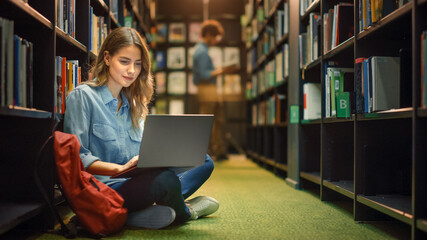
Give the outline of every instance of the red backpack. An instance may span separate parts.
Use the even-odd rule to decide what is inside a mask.
[[[77,216],[79,222],[86,230],[95,235],[99,235],[104,236],[118,231],[125,225],[127,214],[127,209],[123,208],[124,200],[117,192],[98,180],[92,175],[84,170],[83,164],[79,155],[80,143],[75,135],[55,131],[54,136],[54,152],[56,164],[60,182],[62,186],[63,192],[71,208]]]

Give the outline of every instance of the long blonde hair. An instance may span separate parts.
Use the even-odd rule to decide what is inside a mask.
[[[91,78],[85,84],[95,87],[102,86],[106,84],[108,80],[109,69],[104,60],[104,53],[107,51],[112,56],[116,54],[121,48],[134,45],[140,49],[142,62],[142,68],[140,73],[136,80],[129,87],[121,89],[129,101],[132,123],[133,127],[139,127],[140,120],[145,118],[149,111],[148,106],[151,100],[154,90],[153,78],[151,72],[151,66],[150,55],[146,45],[143,39],[135,29],[127,27],[121,27],[113,30],[107,37],[99,50],[99,54],[94,65],[92,66],[91,73]]]

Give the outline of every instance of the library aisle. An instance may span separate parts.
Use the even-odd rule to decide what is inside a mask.
[[[402,233],[407,230],[400,225],[389,223],[383,225],[377,221],[374,225],[367,223],[357,223],[352,219],[352,215],[336,202],[332,204],[319,201],[318,197],[305,190],[297,190],[285,184],[283,178],[277,176],[240,155],[231,155],[229,160],[216,163],[216,168],[211,178],[195,195],[209,195],[219,200],[221,208],[213,216],[190,222],[182,226],[175,226],[160,230],[145,230],[127,228],[119,233],[107,239],[255,239],[378,239],[403,239]],[[57,239],[61,236],[52,234],[35,235],[33,239]]]

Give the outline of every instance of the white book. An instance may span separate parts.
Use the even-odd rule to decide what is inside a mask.
[[[167,67],[173,69],[180,69],[185,68],[185,48],[183,47],[169,47],[167,51]]]
[[[168,74],[167,84],[167,88],[168,94],[178,95],[182,95],[186,93],[186,73],[182,71],[178,71],[180,72],[172,72]]]
[[[238,47],[225,47],[223,51],[224,57],[224,66],[226,66],[235,65],[240,66],[240,51]]]
[[[305,83],[303,86],[304,100],[303,119],[306,120],[317,119],[321,118],[321,87],[319,83]]]
[[[169,101],[169,114],[184,114],[185,110],[185,108],[184,101],[181,99],[174,99]]]

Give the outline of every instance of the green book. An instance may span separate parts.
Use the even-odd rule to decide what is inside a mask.
[[[124,17],[124,26],[127,27],[132,27],[133,23],[133,21],[132,16],[128,16]]]
[[[341,74],[339,70],[330,70],[332,71],[331,86],[331,116],[336,116],[336,111],[337,113],[336,106],[336,93],[339,92],[340,88],[340,80]]]
[[[335,115],[339,118],[349,118],[351,113],[350,112],[350,93],[348,92],[337,92],[336,95],[337,111],[337,115]]]

